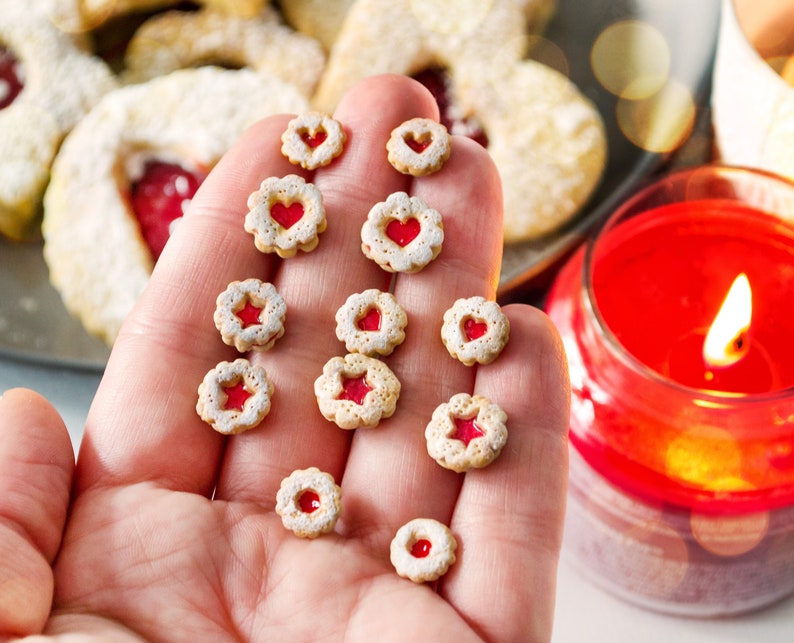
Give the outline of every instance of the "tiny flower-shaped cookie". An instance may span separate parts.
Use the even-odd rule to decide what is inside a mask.
[[[308,112],[292,119],[281,137],[282,145],[281,150],[283,155],[293,164],[311,170],[330,164],[332,160],[342,153],[346,136],[340,123],[326,114],[319,112]]]
[[[456,559],[457,542],[449,528],[441,522],[427,518],[417,518],[403,525],[397,532],[390,545],[390,559],[398,575],[407,578],[416,583],[430,582],[436,580],[445,574]]]
[[[455,301],[452,307],[445,312],[441,331],[441,338],[450,355],[469,366],[475,363],[487,364],[495,360],[509,341],[510,322],[497,303],[478,296],[468,298],[462,298]]]
[[[507,415],[500,407],[483,396],[458,393],[435,409],[425,431],[428,454],[442,466],[457,472],[463,472],[473,468],[482,468],[488,465],[498,457],[507,440],[508,434],[506,426]]]
[[[320,191],[313,185],[297,175],[288,175],[282,178],[270,177],[261,182],[260,188],[249,196],[248,203],[249,211],[245,218],[245,230],[254,235],[256,248],[265,253],[277,253],[281,258],[293,257],[299,249],[307,253],[315,249],[319,241],[318,235],[324,231],[327,224]]]
[[[253,428],[259,424],[269,412],[274,388],[264,368],[253,364],[247,360],[240,358],[232,362],[221,362],[207,373],[198,389],[198,398],[196,409],[201,418],[219,432],[226,435],[239,433]]]
[[[388,272],[414,273],[420,271],[440,253],[444,237],[443,221],[439,212],[429,207],[419,197],[412,197],[404,192],[395,192],[384,201],[376,204],[372,207],[361,230],[362,252]]]
[[[232,281],[216,300],[216,309],[214,315],[214,322],[221,334],[224,343],[235,346],[239,352],[244,352],[253,349],[264,351],[269,350],[284,333],[284,321],[286,313],[286,304],[273,285],[253,278],[242,281]]]
[[[387,144],[388,159],[392,166],[402,173],[417,176],[423,176],[438,171],[449,157],[450,153],[450,138],[446,127],[435,121],[425,118],[413,118],[403,123],[392,131]]]
[[[402,384],[386,364],[379,360],[359,353],[351,353],[343,357],[333,357],[325,364],[322,375],[315,380],[314,389],[319,408],[324,417],[343,429],[370,428],[377,426],[380,420],[390,417],[395,411]]]
[[[348,352],[365,354],[370,356],[391,354],[396,346],[404,341],[407,322],[407,315],[397,301],[393,294],[375,289],[369,289],[359,293],[350,295],[335,315],[337,338],[344,343]]]
[[[276,512],[281,517],[284,527],[302,538],[315,538],[333,530],[341,511],[341,488],[336,485],[333,476],[314,467],[293,471],[288,477],[283,479],[276,497]]]

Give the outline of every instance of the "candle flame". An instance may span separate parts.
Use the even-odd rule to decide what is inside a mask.
[[[747,275],[742,273],[737,276],[728,292],[722,305],[707,334],[703,348],[703,357],[707,364],[716,367],[722,367],[729,366],[739,361],[746,353],[748,348],[747,333],[751,324],[752,312],[752,293]]]

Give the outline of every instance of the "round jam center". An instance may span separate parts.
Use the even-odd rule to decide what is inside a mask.
[[[411,547],[410,552],[413,557],[418,558],[424,558],[428,556],[432,548],[432,544],[429,540],[425,539],[418,539]]]
[[[309,514],[320,508],[321,504],[319,494],[312,490],[307,490],[302,492],[298,500],[298,504],[302,512]]]
[[[7,48],[0,44],[0,110],[12,104],[22,90],[24,86],[22,79],[23,75],[21,66],[15,55]]]

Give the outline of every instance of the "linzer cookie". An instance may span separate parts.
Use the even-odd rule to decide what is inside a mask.
[[[390,545],[390,561],[399,575],[416,583],[432,582],[446,574],[450,566],[456,562],[457,541],[448,527],[437,520],[426,518],[417,518],[400,527]]]
[[[325,418],[343,429],[370,428],[377,426],[381,420],[391,417],[395,411],[401,388],[400,382],[386,364],[377,359],[356,353],[352,353],[342,357],[333,357],[324,366],[322,375],[315,380],[314,387],[315,394],[320,411]]]
[[[253,364],[242,357],[232,362],[221,362],[207,373],[198,389],[198,399],[196,410],[200,417],[218,432],[226,435],[240,433],[256,427],[269,413],[274,388],[264,368]]]
[[[302,538],[315,538],[332,531],[341,512],[341,488],[335,484],[333,476],[314,467],[294,471],[287,477],[282,480],[276,499],[276,512],[281,518],[285,528]]]
[[[326,114],[318,112],[308,112],[292,119],[281,138],[282,144],[281,151],[288,160],[295,165],[299,165],[305,169],[312,170],[329,164],[342,153],[346,136],[340,123]]]
[[[312,184],[307,182],[300,176],[291,174],[282,178],[270,177],[261,182],[260,188],[249,196],[248,203],[249,211],[245,218],[244,229],[253,235],[257,249],[265,253],[275,253],[283,258],[294,257],[299,250],[310,253],[319,243],[319,234],[325,230],[327,225],[321,192]]]
[[[444,229],[441,215],[417,197],[412,197],[404,192],[397,192],[390,195],[386,201],[378,203],[372,207],[361,230],[362,252],[388,272],[414,273],[420,271],[440,254],[444,236]]]
[[[351,295],[337,311],[335,316],[337,338],[344,343],[348,352],[365,354],[371,356],[378,355],[385,356],[391,354],[396,346],[404,341],[407,322],[407,315],[397,301],[393,294],[375,289],[370,289]]]
[[[234,281],[217,297],[216,308],[213,318],[216,326],[221,334],[224,343],[235,347],[238,351],[243,352],[253,349],[262,351],[269,350],[284,333],[284,323],[286,312],[286,305],[283,299],[272,284],[252,278],[242,281]]]
[[[450,355],[469,366],[475,363],[488,364],[495,360],[508,342],[510,328],[509,321],[497,303],[479,296],[457,299],[451,308],[445,312],[441,331],[441,338]]]
[[[414,176],[424,176],[438,171],[449,157],[451,148],[449,135],[445,126],[430,119],[424,118],[413,118],[403,123],[392,131],[386,147],[390,164],[396,169],[402,173]]]
[[[498,406],[483,396],[460,393],[450,398],[449,402],[440,405],[434,410],[430,423],[426,426],[425,434],[428,454],[445,468],[458,472],[462,472],[475,468],[483,468],[492,463],[500,454],[507,440],[508,434],[506,426],[507,414]]]

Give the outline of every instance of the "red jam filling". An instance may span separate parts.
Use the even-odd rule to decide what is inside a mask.
[[[271,207],[270,213],[272,218],[281,226],[286,229],[290,228],[302,218],[304,214],[304,208],[302,203],[298,202],[293,203],[287,206],[282,203],[278,202]]]
[[[231,410],[235,409],[239,411],[243,410],[245,403],[252,395],[245,387],[242,381],[239,381],[231,385],[222,387],[227,399],[223,408],[226,410]]]
[[[416,153],[420,154],[424,151],[430,146],[432,142],[432,138],[421,139],[417,139],[411,136],[409,136],[404,139],[406,144]]]
[[[20,64],[15,55],[7,48],[0,44],[0,110],[12,104],[23,88],[24,84],[21,77]]]
[[[298,504],[302,512],[309,514],[320,508],[321,504],[319,494],[310,489],[302,492],[298,500]]]
[[[327,132],[320,130],[316,132],[305,131],[300,133],[301,138],[307,146],[313,149],[318,147],[324,143],[327,138]]]
[[[429,540],[425,539],[419,539],[413,543],[410,549],[411,555],[416,558],[424,558],[428,556],[432,548],[432,544]]]
[[[339,400],[346,400],[351,401],[362,406],[365,396],[374,389],[366,382],[366,374],[355,378],[344,378],[342,384],[342,391],[338,397]]]
[[[394,219],[389,222],[386,227],[386,235],[395,243],[401,247],[405,247],[417,237],[421,229],[421,224],[416,218],[409,218],[404,222]]]
[[[464,333],[468,341],[472,341],[482,337],[487,333],[488,327],[487,323],[480,322],[472,318],[467,318],[463,324]]]
[[[376,331],[380,329],[381,325],[381,312],[377,307],[373,307],[366,311],[365,315],[357,320],[357,325],[360,330],[365,331]]]
[[[454,418],[455,430],[450,437],[462,441],[467,448],[469,444],[472,440],[485,436],[485,432],[478,426],[474,418],[469,419],[459,418]]]
[[[260,324],[260,315],[263,309],[252,304],[251,300],[246,300],[243,308],[236,312],[237,317],[241,320],[243,328],[246,328],[250,326]]]
[[[172,222],[181,217],[205,177],[187,170],[176,164],[157,161],[148,161],[145,166],[143,175],[136,181],[132,183],[130,196],[132,209],[137,219],[144,239],[154,259],[158,259],[168,241]]]

